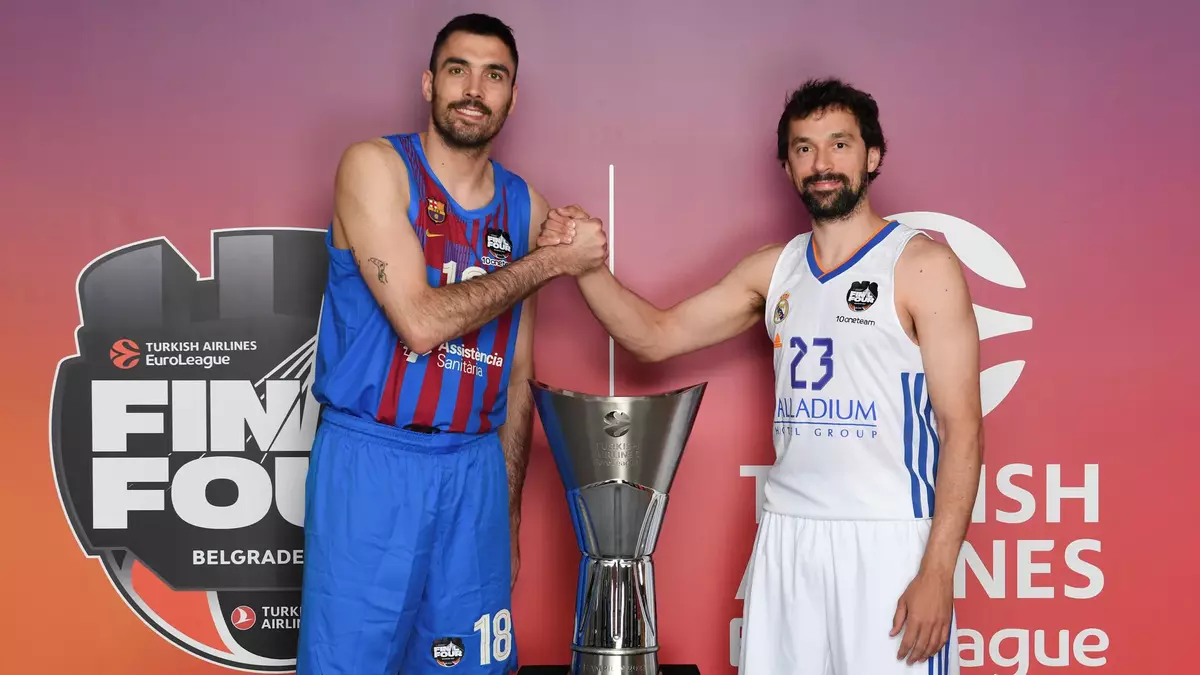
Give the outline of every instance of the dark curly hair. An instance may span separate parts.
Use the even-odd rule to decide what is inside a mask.
[[[475,35],[487,37],[495,37],[501,40],[507,47],[512,57],[514,65],[513,82],[516,78],[516,69],[519,64],[518,50],[512,29],[501,20],[492,16],[480,13],[473,13],[455,17],[444,26],[437,34],[430,54],[429,70],[436,73],[438,69],[437,59],[439,51],[454,32],[464,32]]]
[[[785,163],[788,155],[789,129],[792,121],[805,118],[817,112],[839,109],[850,113],[856,118],[863,139],[868,148],[878,148],[880,157],[879,166],[868,174],[868,180],[872,181],[879,175],[886,149],[886,143],[880,123],[878,106],[872,96],[851,86],[836,78],[811,79],[789,95],[777,127],[777,160]]]

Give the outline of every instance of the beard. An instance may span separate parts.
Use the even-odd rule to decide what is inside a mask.
[[[479,100],[468,99],[452,102],[442,105],[434,89],[433,120],[435,129],[448,146],[461,150],[476,151],[487,147],[504,125],[507,115],[507,104],[503,113],[497,114],[488,106]],[[472,110],[480,113],[484,116],[477,121],[464,120],[456,114],[456,110]]]
[[[857,190],[845,174],[827,173],[812,176],[804,179],[799,187],[800,198],[813,219],[819,222],[835,221],[848,217],[859,207],[867,190],[868,178],[865,167],[859,178]],[[830,191],[816,191],[810,187],[813,183],[836,180],[840,182],[840,186]]]

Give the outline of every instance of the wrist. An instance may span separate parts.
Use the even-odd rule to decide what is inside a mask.
[[[598,283],[609,273],[607,264],[603,264],[585,271],[577,276],[578,282],[586,284],[591,283]]]
[[[931,550],[921,562],[919,569],[919,574],[929,577],[941,580],[949,580],[953,578],[957,561],[957,557],[950,559],[943,555],[933,555]]]
[[[562,256],[557,252],[553,250],[554,246],[538,247],[526,257],[536,261],[539,273],[540,281],[546,281],[562,275],[567,272]]]

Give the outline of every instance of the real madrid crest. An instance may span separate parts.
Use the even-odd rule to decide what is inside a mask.
[[[788,314],[789,308],[788,300],[789,296],[789,293],[785,292],[780,296],[780,299],[774,311],[773,318],[774,323],[777,325],[784,321]]]
[[[427,214],[431,221],[438,225],[445,220],[445,204],[438,200],[431,198],[427,198]]]

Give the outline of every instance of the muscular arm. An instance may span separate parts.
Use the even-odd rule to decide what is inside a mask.
[[[951,579],[966,535],[978,488],[983,452],[983,435],[979,377],[979,335],[968,288],[958,260],[950,249],[942,244],[917,236],[897,265],[897,282],[905,287],[904,302],[911,316],[924,365],[929,396],[938,422],[941,448],[935,495],[935,510],[921,571],[946,580]]]
[[[521,497],[530,450],[530,430],[532,423],[532,397],[528,381],[534,376],[533,353],[533,336],[537,302],[536,295],[524,301],[507,392],[507,420],[499,432],[504,449],[509,473],[510,505],[515,525],[519,524]],[[531,209],[530,236],[530,254],[536,250],[536,240],[548,210],[547,202],[534,190],[530,187]]]
[[[745,331],[761,319],[772,272],[783,247],[771,244],[741,259],[716,285],[666,309],[658,308],[624,286],[604,266],[579,277],[578,282],[582,293],[591,310],[616,342],[644,362],[661,361],[723,342]]]
[[[507,392],[507,419],[498,432],[505,456],[509,493],[510,531],[512,539],[512,577],[515,584],[519,562],[519,535],[523,489],[529,460],[532,420],[532,395],[528,381],[534,377],[533,353],[537,298],[532,294],[523,304]],[[547,202],[530,186],[531,214],[529,242],[531,254],[536,246],[537,237],[548,210]]]
[[[426,353],[442,343],[475,330],[562,272],[555,257],[537,251],[495,272],[446,286],[430,287],[426,275],[426,264],[420,242],[408,219],[408,175],[397,153],[371,141],[352,145],[342,157],[336,176],[334,228],[335,245],[352,250],[369,288],[403,342],[416,353]]]
[[[516,349],[507,392],[507,409],[506,422],[498,431],[504,451],[508,473],[510,514],[515,530],[521,519],[521,500],[529,458],[532,420],[532,398],[529,381],[534,376],[533,359],[533,333],[536,309],[536,296],[525,300],[516,345]]]

